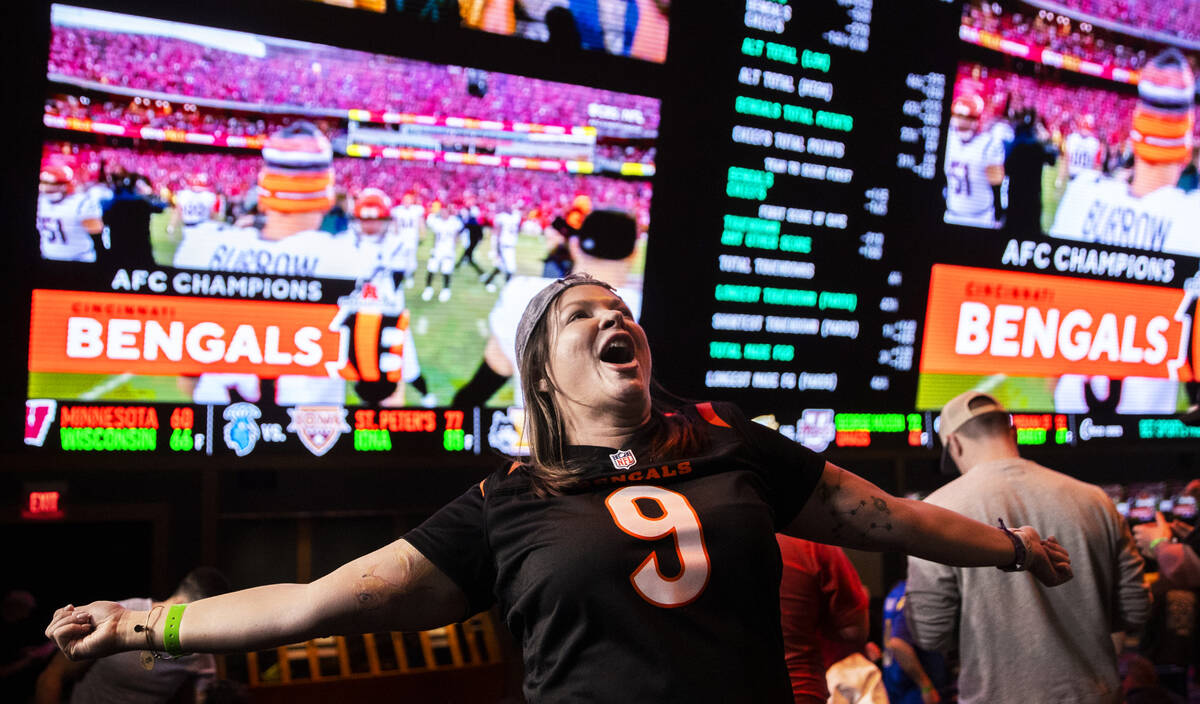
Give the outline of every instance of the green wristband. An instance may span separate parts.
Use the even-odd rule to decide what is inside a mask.
[[[164,626],[163,636],[164,648],[169,655],[177,657],[183,655],[183,650],[180,643],[179,632],[180,625],[183,613],[186,608],[187,604],[177,604],[172,606],[168,609]]]
[[[1169,539],[1165,537],[1159,537],[1152,540],[1149,544],[1149,550],[1153,552],[1161,543],[1168,542]]]

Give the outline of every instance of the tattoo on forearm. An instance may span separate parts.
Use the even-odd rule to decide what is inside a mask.
[[[826,508],[831,519],[831,531],[834,538],[847,542],[868,543],[875,536],[885,532],[890,533],[893,529],[891,509],[884,498],[873,496],[868,500],[862,499],[851,509],[840,508],[838,500],[843,492],[842,482],[842,473],[838,472],[834,482],[822,482],[818,489],[818,498]]]

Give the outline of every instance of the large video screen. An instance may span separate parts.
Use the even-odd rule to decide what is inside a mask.
[[[392,11],[406,18],[498,34],[552,45],[562,49],[592,51],[662,63],[666,56],[671,6],[669,0],[390,0],[319,0],[327,4],[381,13]]]
[[[26,440],[43,451],[138,448],[227,456],[404,449],[521,451],[523,428],[511,346],[517,315],[538,286],[570,269],[589,270],[619,286],[648,331],[658,380],[681,397],[730,400],[812,448],[933,449],[940,406],[963,390],[987,390],[1012,411],[1020,443],[1087,447],[1200,439],[1196,301],[1200,295],[1200,204],[1196,77],[1200,71],[1200,16],[1194,3],[1022,0],[880,3],[869,0],[745,0],[671,7],[671,50],[662,64],[615,62],[600,52],[569,52],[553,67],[531,43],[438,46],[439,64],[414,60],[380,41],[393,28],[423,27],[410,2],[383,13],[339,13],[383,28],[357,43],[347,30],[333,46],[228,30],[217,17],[204,26],[54,5],[43,118],[38,225],[41,257],[34,261]],[[459,2],[457,24],[480,10],[534,5]],[[661,2],[595,4],[644,13]],[[281,0],[277,3],[328,17],[327,7]]]
[[[695,41],[708,53],[677,43],[671,59],[691,60],[718,85],[708,133],[722,146],[689,167],[708,174],[713,206],[695,217],[710,244],[692,263],[705,271],[705,304],[692,322],[709,333],[670,361],[671,382],[690,396],[733,398],[812,447],[934,446],[938,411],[946,401],[969,389],[987,390],[1014,412],[1021,443],[1066,444],[1200,437],[1197,399],[1196,299],[1200,291],[1200,192],[1197,188],[1196,74],[1200,55],[1200,16],[1194,3],[999,1],[881,3],[863,2],[744,3]],[[662,160],[658,196],[668,202],[672,165]],[[647,279],[664,276],[653,248]],[[668,289],[696,288],[668,272]],[[663,148],[676,136],[666,124]]]
[[[454,65],[442,65],[300,41],[54,4],[36,198],[40,259],[33,263],[26,443],[65,450],[166,450],[230,454],[388,450],[413,433],[435,448],[479,451],[480,422],[509,437],[507,419],[431,409],[520,406],[513,349],[516,321],[531,295],[580,259],[602,267],[636,308],[640,301],[659,116],[658,99]]]

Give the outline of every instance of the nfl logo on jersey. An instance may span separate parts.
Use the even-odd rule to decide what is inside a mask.
[[[635,465],[637,461],[632,450],[622,450],[614,454],[610,454],[610,458],[614,467],[618,469],[627,469]]]

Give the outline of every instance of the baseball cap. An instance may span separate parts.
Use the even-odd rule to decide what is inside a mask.
[[[940,414],[938,432],[942,447],[940,470],[944,475],[953,476],[959,474],[959,469],[949,455],[947,443],[949,436],[975,417],[994,412],[1006,412],[1003,406],[993,397],[983,392],[972,390],[958,395],[944,405]]]
[[[565,290],[572,287],[582,285],[594,285],[601,286],[616,294],[616,290],[610,285],[583,272],[577,272],[554,281],[537,293],[529,302],[520,320],[517,328],[515,346],[518,365],[523,357],[531,335],[537,323],[541,320],[551,303]]]

